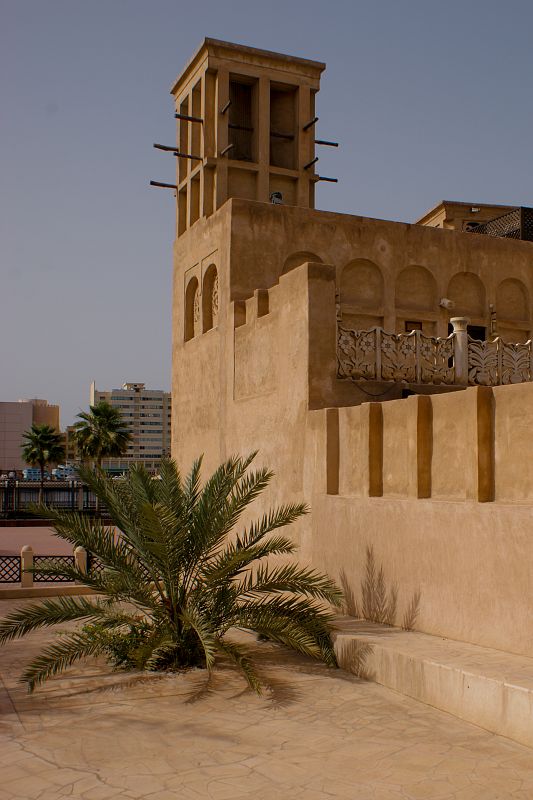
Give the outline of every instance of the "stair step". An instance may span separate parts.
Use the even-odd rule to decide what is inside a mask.
[[[342,616],[336,623],[335,648],[340,666],[363,678],[369,679],[498,734],[533,748],[533,659],[518,655],[413,631],[408,631]]]

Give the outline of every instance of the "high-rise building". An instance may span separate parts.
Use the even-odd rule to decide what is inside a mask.
[[[28,400],[20,400],[13,402],[0,402],[0,468],[1,472],[19,471],[27,466],[22,457],[21,449],[23,442],[22,436],[34,424],[48,424],[59,432],[60,422],[60,409],[58,405],[51,405],[46,400],[33,398]]]
[[[120,411],[125,422],[129,427],[132,438],[124,457],[104,459],[102,465],[105,470],[114,473],[121,473],[134,463],[141,463],[150,471],[157,470],[162,457],[170,455],[171,427],[171,393],[162,390],[146,389],[145,383],[123,383],[122,388],[108,391],[97,390],[93,381],[90,392],[90,404],[94,405],[104,400]]]

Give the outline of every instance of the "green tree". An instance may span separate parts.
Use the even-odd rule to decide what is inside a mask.
[[[65,453],[61,435],[52,426],[45,424],[34,424],[23,435],[22,454],[25,462],[34,467],[37,466],[40,468],[40,478],[39,503],[42,503],[43,498],[44,476],[45,467],[50,464],[56,464],[60,462],[64,459]]]
[[[132,466],[125,481],[116,482],[99,471],[82,468],[80,474],[109,510],[113,523],[122,533],[118,538],[97,519],[90,519],[78,513],[43,509],[61,538],[96,555],[101,565],[85,574],[70,566],[39,568],[50,576],[63,575],[98,592],[98,598],[80,596],[49,599],[13,611],[0,624],[0,644],[40,628],[75,621],[84,621],[84,627],[63,633],[26,668],[21,678],[31,691],[40,683],[84,657],[105,654],[114,665],[154,670],[201,667],[211,670],[219,656],[239,666],[251,687],[260,693],[263,685],[248,648],[231,637],[231,629],[246,629],[336,667],[336,660],[330,634],[332,619],[327,603],[339,604],[341,593],[329,577],[291,561],[270,567],[266,560],[272,555],[290,555],[296,550],[292,540],[276,532],[306,513],[305,505],[289,504],[270,511],[243,528],[239,523],[242,514],[267,485],[273,474],[266,469],[249,471],[254,454],[244,459],[233,457],[219,467],[202,487],[199,459],[184,480],[171,460],[162,462],[160,480],[152,480],[143,466]]]
[[[102,459],[109,457],[119,457],[126,452],[128,444],[131,440],[131,435],[119,409],[114,407],[106,401],[102,401],[90,407],[89,412],[82,412],[77,415],[78,421],[74,426],[74,434],[77,448],[81,457],[92,459],[97,467],[101,467]]]

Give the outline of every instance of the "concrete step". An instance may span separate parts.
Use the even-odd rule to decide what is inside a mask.
[[[533,748],[533,659],[492,649],[417,632],[380,625],[347,617],[338,619],[335,646],[340,666],[362,678],[369,679],[498,734]]]

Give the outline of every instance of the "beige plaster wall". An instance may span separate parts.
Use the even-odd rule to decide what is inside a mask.
[[[433,423],[432,428],[431,491],[431,496],[437,499],[453,499],[462,500],[467,498],[467,477],[465,473],[471,471],[471,450],[476,438],[476,421],[469,398],[469,393],[461,392],[453,395],[436,396],[431,399]]]
[[[440,298],[451,296],[459,282],[466,290],[470,301],[460,312],[471,316],[473,324],[489,326],[489,303],[496,309],[497,321],[509,340],[521,341],[532,329],[531,307],[527,319],[510,318],[499,288],[502,281],[512,278],[522,287],[525,300],[533,295],[533,248],[530,243],[401,223],[283,205],[274,205],[233,198],[231,202],[232,271],[231,286],[232,299],[246,299],[258,288],[266,288],[276,283],[286,267],[307,261],[321,261],[335,266],[337,287],[341,298],[346,294],[347,323],[355,319],[369,327],[378,323],[388,330],[404,330],[405,321],[420,320],[426,333],[446,337],[450,317],[457,313],[439,307]],[[343,285],[343,273],[357,275],[357,265],[368,277],[354,287]],[[375,272],[375,290],[369,294],[368,270]],[[498,311],[499,302],[502,306],[502,315]]]
[[[495,500],[514,503],[533,503],[533,383],[498,387],[493,391],[494,401],[494,426]]]
[[[453,393],[377,402],[401,391],[403,385],[359,387],[336,379],[335,295],[339,266],[358,255],[388,264],[385,316],[390,315],[392,278],[406,263],[431,264],[440,290],[456,267],[481,270],[489,287],[492,274],[516,271],[524,277],[532,258],[529,243],[508,242],[391,223],[234,201],[206,220],[201,220],[177,241],[174,289],[173,416],[173,455],[184,468],[202,451],[206,453],[206,473],[231,454],[259,450],[257,465],[265,464],[277,474],[269,489],[253,508],[255,515],[276,503],[305,500],[313,513],[290,531],[300,546],[300,559],[338,576],[344,570],[348,587],[357,594],[364,570],[366,545],[372,544],[387,580],[398,584],[401,609],[420,588],[419,630],[533,655],[531,591],[533,451],[533,384],[495,388],[477,387]],[[217,327],[184,343],[183,308],[187,280],[197,274],[200,285],[204,268],[213,262],[218,269],[220,305]],[[322,262],[294,264],[282,275],[290,251],[320,258]]]
[[[194,235],[189,230],[175,242],[174,249],[172,378],[172,456],[183,470],[187,470],[199,455],[204,454],[206,470],[213,469],[219,464],[224,450],[222,439],[225,398],[226,361],[229,356],[226,351],[226,330],[234,327],[228,317],[229,275],[229,221],[226,207],[216,215],[198,222],[198,227]],[[215,264],[218,274],[220,315],[216,326],[202,334],[202,295],[204,274],[211,264]],[[185,342],[185,297],[188,284],[194,278],[198,279],[200,317],[196,336]]]
[[[401,400],[397,400],[389,403],[383,403],[381,407],[383,423],[383,494],[387,496],[409,496],[412,492],[411,469],[414,453],[410,443],[416,442],[416,418],[414,414],[414,408],[411,404]]]
[[[454,394],[436,395],[344,408],[310,412],[307,430],[309,461],[305,467],[308,477],[319,471],[330,479],[327,491],[310,477],[306,485],[312,508],[311,551],[306,556],[338,578],[359,601],[366,567],[366,546],[373,547],[377,565],[383,567],[388,588],[399,588],[398,624],[416,592],[420,591],[420,612],[415,627],[421,631],[533,656],[533,580],[531,573],[533,538],[533,383],[493,388],[475,387]],[[329,416],[338,414],[337,447],[328,440],[335,436]],[[337,481],[330,476],[338,470]]]
[[[531,507],[490,503],[440,501],[397,498],[360,498],[317,494],[312,498],[312,562],[348,586],[360,602],[366,563],[365,549],[369,544],[373,547],[376,564],[383,567],[387,589],[398,587],[398,611],[396,621],[401,624],[403,616],[415,593],[420,592],[419,613],[415,628],[428,633],[496,648],[533,657],[533,581],[531,567],[533,556],[533,535]]]

